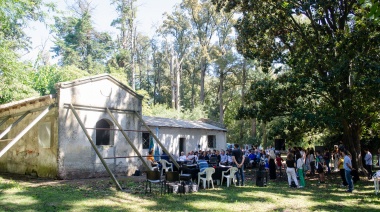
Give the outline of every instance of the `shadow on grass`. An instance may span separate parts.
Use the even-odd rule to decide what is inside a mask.
[[[50,185],[32,186],[25,185],[19,181],[0,181],[0,209],[7,211],[197,211],[201,210],[222,211],[244,211],[248,210],[261,211],[282,211],[286,210],[315,211],[356,211],[379,210],[379,197],[374,194],[373,182],[359,181],[355,186],[355,190],[353,194],[344,193],[344,188],[339,187],[339,178],[333,175],[328,177],[328,184],[318,185],[315,179],[307,181],[307,186],[303,189],[296,189],[288,188],[287,180],[270,181],[267,187],[258,187],[254,185],[254,177],[247,170],[247,181],[245,187],[225,186],[218,186],[214,189],[202,189],[198,192],[183,195],[171,194],[160,195],[160,187],[153,186],[153,192],[145,194],[145,183],[132,181],[127,178],[119,181],[126,191],[116,191],[111,180],[94,180],[83,183],[74,183],[68,184],[58,183]]]

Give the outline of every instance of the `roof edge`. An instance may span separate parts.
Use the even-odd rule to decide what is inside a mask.
[[[0,105],[0,111],[3,110],[11,108],[17,106],[25,104],[29,104],[37,102],[44,101],[50,99],[54,99],[56,98],[56,94],[52,94],[48,95],[36,97],[33,97],[12,102]]]
[[[68,88],[79,85],[84,84],[90,82],[94,82],[99,81],[105,79],[107,79],[126,90],[127,90],[133,95],[140,99],[143,99],[143,96],[139,94],[131,88],[128,86],[124,84],[109,74],[102,74],[98,75],[82,78],[71,81],[62,82],[58,83],[55,85],[58,91],[58,88]]]

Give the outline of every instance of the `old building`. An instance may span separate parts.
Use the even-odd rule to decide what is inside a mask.
[[[156,140],[156,144],[160,143],[160,149],[176,155],[181,148],[185,151],[200,148],[222,148],[226,142],[225,129],[201,122],[192,122],[148,117],[142,118],[142,97],[125,85],[108,74],[105,74],[57,84],[57,94],[27,99],[2,105],[0,105],[0,172],[5,172],[23,174],[32,174],[37,176],[63,179],[84,178],[103,176],[115,174],[130,175],[136,170],[147,166],[145,158],[147,152],[145,140],[150,127],[162,142]],[[156,133],[157,128],[161,133]]]

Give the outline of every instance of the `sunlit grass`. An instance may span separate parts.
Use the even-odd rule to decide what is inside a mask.
[[[286,180],[270,181],[267,187],[256,187],[252,181],[248,181],[245,187],[230,186],[228,189],[224,186],[215,186],[215,189],[202,189],[198,192],[183,195],[173,194],[160,195],[159,187],[153,187],[153,194],[145,194],[145,188],[144,183],[127,180],[120,180],[126,191],[117,191],[109,180],[90,181],[83,183],[57,183],[53,181],[45,185],[37,186],[30,182],[11,180],[0,178],[0,211],[151,211],[229,211],[233,212],[240,211],[364,211],[376,211],[380,210],[379,196],[374,195],[373,182],[361,181],[356,184],[354,194],[344,193],[344,188],[339,187],[339,179],[330,178],[329,183],[322,185],[318,185],[315,180],[307,181],[307,187],[303,189],[288,188]]]

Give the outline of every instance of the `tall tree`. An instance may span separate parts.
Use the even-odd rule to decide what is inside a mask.
[[[74,65],[93,74],[98,73],[104,73],[104,66],[113,48],[112,40],[109,34],[104,32],[99,32],[94,29],[91,18],[92,8],[91,3],[86,0],[76,0],[75,4],[72,7],[70,12],[75,13],[71,16],[55,17],[54,31],[56,35],[54,43],[56,44],[52,49],[56,57],[60,57],[59,61],[60,65]]]
[[[242,15],[237,24],[236,29],[239,35],[237,40],[238,50],[246,57],[259,60],[268,69],[273,66],[276,70],[277,78],[260,82],[253,86],[250,95],[250,101],[260,101],[260,108],[253,107],[251,111],[246,110],[246,115],[260,118],[262,120],[270,120],[274,117],[281,115],[287,115],[294,119],[322,129],[328,128],[338,130],[343,133],[343,142],[352,154],[354,167],[359,168],[361,147],[360,142],[361,134],[368,123],[378,122],[380,94],[379,46],[380,42],[379,23],[370,19],[365,18],[369,12],[354,1],[347,0],[335,1],[253,1],[214,0],[218,5],[227,9],[236,8]]]
[[[165,14],[165,19],[162,26],[160,30],[161,35],[165,39],[163,47],[165,52],[165,58],[170,70],[171,85],[172,95],[172,108],[180,112],[181,108],[180,97],[181,79],[182,65],[191,48],[191,36],[190,38],[191,31],[190,24],[188,18],[178,6],[177,6],[172,14]]]
[[[214,36],[216,29],[216,24],[215,20],[217,15],[214,7],[209,1],[205,0],[184,0],[181,5],[189,14],[192,27],[193,27],[193,33],[198,45],[197,49],[199,60],[199,65],[201,78],[200,87],[200,103],[203,104],[205,99],[205,82],[206,72],[209,65],[210,59],[209,53],[211,52],[212,44],[212,40]]]
[[[136,15],[137,9],[134,3],[138,0],[112,0],[112,4],[116,4],[116,10],[119,16],[110,24],[120,30],[120,32],[117,43],[118,45],[118,49],[116,57],[117,62],[116,62],[119,67],[125,70],[126,73],[129,80],[129,84],[134,90],[136,83],[135,79],[136,69],[136,46],[137,36]]]
[[[28,73],[32,71],[30,63],[24,63],[19,61],[20,56],[20,52],[28,51],[30,47],[30,40],[24,30],[28,25],[28,21],[32,20],[35,21],[44,21],[44,14],[42,9],[45,5],[39,0],[27,0],[23,1],[9,0],[10,1],[0,0],[0,104],[22,99],[27,97],[39,95],[38,93],[32,89],[32,81],[28,77]],[[50,4],[49,9],[53,8]]]

